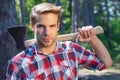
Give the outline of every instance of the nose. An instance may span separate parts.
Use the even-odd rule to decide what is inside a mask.
[[[46,26],[43,33],[45,34],[46,37],[49,33],[50,31]]]

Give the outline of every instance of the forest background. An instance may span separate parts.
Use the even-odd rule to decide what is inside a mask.
[[[26,34],[24,40],[34,38],[33,33],[30,29],[29,26],[29,15],[32,7],[37,4],[40,3],[45,2],[49,2],[62,7],[62,8],[61,27],[59,32],[58,35],[63,34],[74,32],[76,32],[76,29],[79,27],[90,25],[97,26],[99,25],[103,27],[104,31],[104,33],[97,36],[102,40],[103,44],[104,43],[108,50],[109,51],[114,63],[113,66],[116,69],[120,69],[120,26],[120,1],[118,0],[0,0],[0,46],[0,65],[5,65],[0,67],[1,70],[0,75],[3,75],[0,79],[3,79],[4,74],[5,74],[7,62],[10,58],[17,54],[17,52],[21,51],[23,49],[22,47],[19,51],[17,46],[16,48],[15,46],[19,44],[17,44],[16,40],[12,40],[15,38],[11,38],[15,35],[18,35],[15,33],[11,36],[12,35],[7,32],[9,31],[8,29],[16,27],[25,27],[27,30],[27,32],[19,32],[22,33]],[[78,42],[82,45],[88,48],[90,47],[86,44],[88,43],[82,43]],[[20,43],[20,41],[17,42]],[[14,48],[11,47],[13,46]]]
[[[117,62],[120,62],[120,1],[118,0],[28,0],[23,0],[24,10],[25,14],[25,18],[27,29],[28,27],[27,36],[28,34],[27,38],[29,39],[34,38],[33,35],[33,31],[32,33],[29,27],[29,15],[31,8],[32,7],[36,4],[43,2],[50,2],[54,4],[59,5],[62,7],[61,28],[59,32],[59,34],[63,34],[68,33],[75,32],[78,27],[86,26],[89,25],[98,26],[98,25],[102,26],[104,30],[104,34],[97,35],[99,36],[99,37],[103,42],[104,43],[111,54],[112,58]],[[25,22],[22,22],[21,24],[21,18],[23,18],[19,15],[17,15],[19,25],[20,25]],[[16,8],[18,14],[20,13],[19,10],[19,5],[17,5]]]

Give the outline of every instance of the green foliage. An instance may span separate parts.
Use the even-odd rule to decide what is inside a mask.
[[[27,34],[28,39],[33,39],[34,37],[34,33],[30,28],[28,24],[27,26],[27,32],[28,36]]]
[[[62,14],[62,23],[63,23],[65,28],[65,32],[63,33],[70,33],[71,31],[71,17],[70,13],[71,9],[70,11],[69,1],[61,0]]]
[[[100,7],[100,1],[97,1],[95,0],[94,5],[94,19],[95,25],[99,25],[103,27],[106,32],[107,28],[106,26],[108,26],[109,24],[110,30],[110,34],[111,32],[110,37],[111,37],[110,40],[111,45],[110,46],[109,46],[108,43],[108,36],[107,38],[106,34],[102,34],[97,36],[102,40],[102,41],[105,45],[110,53],[112,57],[115,61],[120,62],[120,16],[115,17],[114,14],[110,15],[109,17],[109,21],[108,25],[106,25],[106,14],[105,5],[101,5]],[[65,31],[64,33],[70,33],[71,31],[71,6],[69,5],[70,1],[69,3],[70,0],[66,1],[67,0],[59,0],[61,1],[62,11],[62,21]],[[49,2],[50,0],[23,0],[24,7],[26,16],[27,27],[28,39],[34,38],[34,35],[32,31],[30,30],[29,25],[29,17],[31,9],[34,5],[42,2]],[[90,47],[86,45],[88,45],[89,44],[84,44],[83,42],[82,46],[83,45],[88,48]],[[18,6],[19,5],[16,5],[17,13],[19,13]],[[51,0],[51,2],[54,2],[52,3],[56,4],[56,0]],[[101,2],[104,3],[104,0]],[[112,9],[112,4],[111,7]],[[60,34],[59,32],[58,35]],[[110,47],[111,46],[111,48],[108,48]],[[79,0],[81,1],[83,0]],[[81,4],[80,6],[82,6]],[[19,18],[18,19],[19,21]]]
[[[110,21],[111,31],[112,40],[118,44],[120,44],[120,17],[118,17]],[[115,43],[114,45],[116,45]]]
[[[17,1],[18,0],[15,0],[15,4],[16,6],[15,7],[17,15],[18,14],[19,14],[19,5]],[[18,15],[17,16],[17,23],[20,24],[21,23],[21,19],[20,15]]]
[[[95,25],[101,25],[104,29],[105,32],[104,34],[103,34],[99,36],[102,41],[105,45],[110,53],[112,58],[115,62],[120,62],[120,15],[118,14],[117,15],[112,12],[116,10],[115,9],[113,5],[111,5],[110,1],[109,3],[109,0],[108,0],[109,7],[108,6],[109,12],[109,16],[107,16],[106,8],[105,4],[104,2],[106,1],[102,1],[102,2],[101,6],[99,1],[99,3],[97,2],[96,1],[94,7],[95,21]],[[110,29],[110,36],[109,40],[105,33],[107,31],[108,31],[108,26]],[[107,18],[108,17],[109,20],[107,25]],[[110,45],[108,45],[108,40],[110,43]],[[117,4],[116,7],[118,7]],[[110,11],[111,9],[112,11]]]
[[[116,62],[120,62],[120,24],[119,26],[120,22],[120,17],[118,17],[110,21],[111,30],[111,34],[112,40],[111,38],[112,49],[110,50],[112,54],[111,54],[113,58],[115,61]]]

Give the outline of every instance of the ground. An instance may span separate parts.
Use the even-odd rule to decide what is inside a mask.
[[[114,63],[112,67],[108,69],[101,71],[94,71],[96,72],[85,69],[79,69],[79,79],[77,80],[120,80],[120,63]]]

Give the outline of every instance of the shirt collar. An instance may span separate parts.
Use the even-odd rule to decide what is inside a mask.
[[[66,47],[66,44],[65,46],[64,42],[55,41],[57,42],[55,51],[53,51],[53,53],[58,54],[64,51],[65,51]],[[42,54],[44,53],[39,50],[37,45],[35,44],[37,43],[34,43],[30,45],[28,49],[30,53],[31,52],[32,52],[31,55]]]

